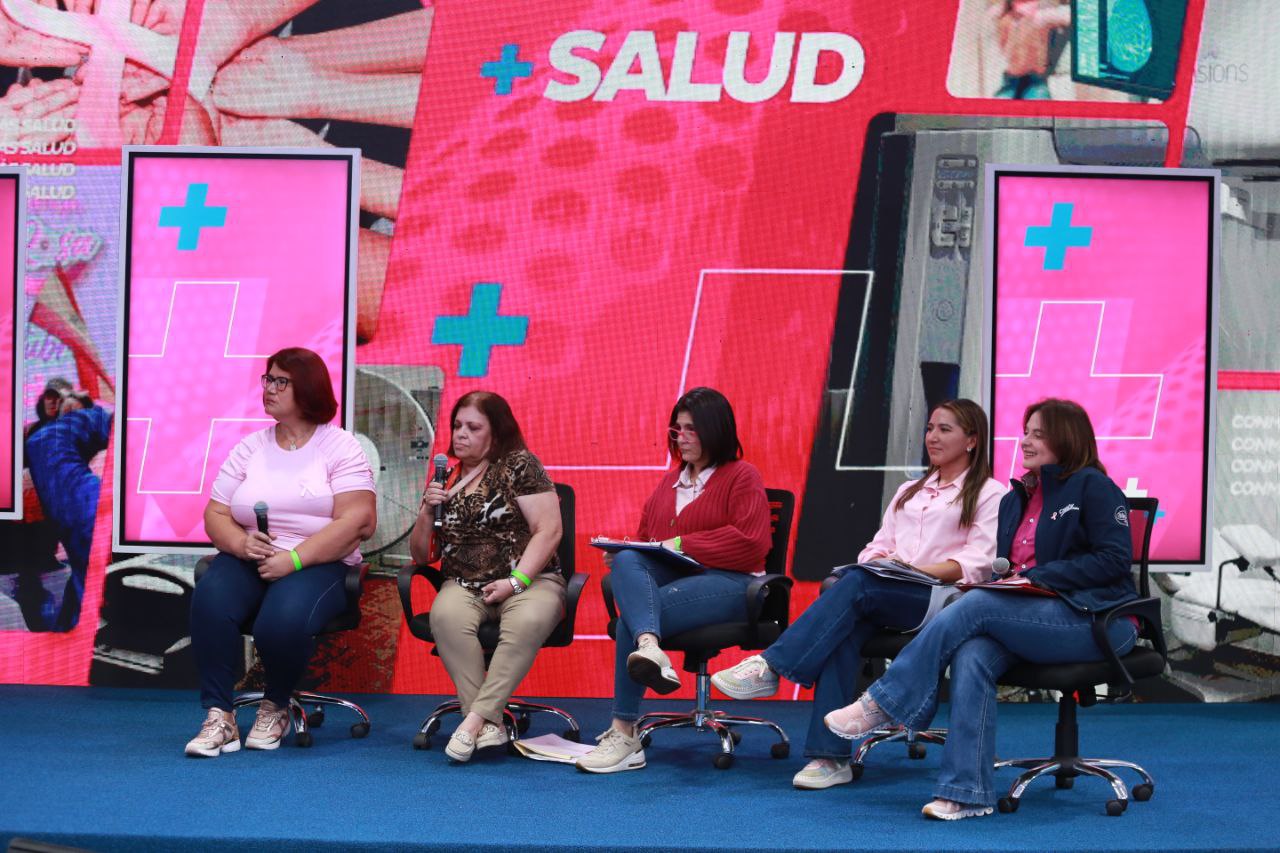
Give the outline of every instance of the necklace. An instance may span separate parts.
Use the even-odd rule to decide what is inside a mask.
[[[288,450],[292,452],[298,450],[298,438],[290,437],[287,440],[289,445]],[[314,434],[314,427],[309,434],[301,439],[304,441]]]

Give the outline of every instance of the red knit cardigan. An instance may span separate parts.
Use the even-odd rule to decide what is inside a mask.
[[[681,536],[681,551],[705,566],[747,573],[763,571],[765,558],[771,547],[771,524],[769,508],[762,477],[754,466],[744,461],[734,461],[717,466],[700,495],[676,515],[675,486],[683,466],[668,472],[644,505],[638,532],[639,539],[660,541]]]

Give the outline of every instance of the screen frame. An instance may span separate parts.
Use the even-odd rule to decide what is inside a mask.
[[[26,250],[29,238],[26,223],[26,166],[0,166],[0,180],[11,180],[15,182],[14,250],[13,283],[13,328],[12,332],[13,362],[11,373],[6,379],[13,384],[12,397],[13,445],[10,451],[12,466],[12,499],[9,505],[0,505],[0,520],[22,520],[24,515],[23,494],[24,442],[25,352],[25,329],[28,318],[25,296]]]
[[[998,225],[999,183],[1002,177],[1070,178],[1181,181],[1203,182],[1208,185],[1207,204],[1207,233],[1208,245],[1206,279],[1206,360],[1203,392],[1204,406],[1204,443],[1201,473],[1202,513],[1199,557],[1191,560],[1158,560],[1153,556],[1148,566],[1154,571],[1207,571],[1211,569],[1211,549],[1213,533],[1213,490],[1216,456],[1217,361],[1220,270],[1219,254],[1221,245],[1219,203],[1221,188],[1221,171],[1214,169],[1048,165],[987,164],[984,185],[985,200],[983,249],[985,268],[985,283],[983,395],[991,424],[996,423],[995,376],[995,340],[998,333],[996,310],[998,283],[995,246]],[[989,450],[994,454],[995,438],[993,427]]]
[[[128,311],[132,252],[132,181],[135,164],[141,159],[307,160],[339,160],[347,163],[347,237],[341,382],[341,427],[350,431],[354,424],[354,400],[360,184],[361,151],[353,148],[290,148],[145,145],[122,147],[121,180],[120,282],[117,323],[117,403],[114,415],[116,439],[113,465],[114,475],[112,526],[112,550],[119,553],[174,554],[208,555],[216,551],[212,544],[205,545],[125,538],[125,513],[124,488],[127,430],[129,315]]]

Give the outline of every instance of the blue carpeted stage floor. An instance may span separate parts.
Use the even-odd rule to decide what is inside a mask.
[[[0,843],[19,835],[99,850],[280,850],[809,850],[1280,850],[1279,704],[1227,705],[1180,704],[1097,707],[1081,711],[1084,752],[1137,760],[1157,778],[1156,796],[1114,819],[1102,811],[1110,790],[1099,780],[1081,779],[1071,791],[1043,784],[1028,793],[1019,812],[948,824],[920,818],[938,762],[936,749],[924,761],[909,761],[900,747],[874,752],[862,781],[820,792],[796,792],[789,779],[804,759],[772,760],[766,735],[747,731],[734,768],[719,772],[709,764],[716,738],[704,733],[665,732],[649,751],[647,769],[608,776],[589,776],[566,766],[533,762],[490,749],[466,765],[450,765],[440,750],[414,751],[410,739],[437,696],[357,696],[375,721],[368,739],[349,739],[344,711],[334,709],[309,750],[288,745],[273,753],[240,752],[211,760],[185,759],[180,750],[203,716],[190,692],[0,686]],[[1047,705],[1003,705],[1000,712],[1000,755],[1042,755],[1052,744],[1054,707]],[[808,706],[796,703],[756,702],[750,709],[779,721],[794,739],[802,736]],[[607,724],[608,704],[603,700],[565,700],[591,736]]]

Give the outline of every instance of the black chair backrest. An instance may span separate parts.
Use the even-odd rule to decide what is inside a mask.
[[[766,494],[769,503],[772,533],[772,542],[770,550],[765,560],[766,573],[786,575],[786,570],[788,549],[795,504],[795,497],[790,491],[781,489],[766,489]]]
[[[1149,565],[1151,537],[1157,513],[1158,499],[1153,497],[1127,497],[1129,513],[1129,526],[1133,548],[1133,563],[1139,567],[1139,595],[1144,598],[1150,597],[1149,582]]]
[[[556,551],[562,575],[569,581],[575,574],[576,497],[572,487],[562,483],[555,483],[555,490],[560,502],[560,508],[562,523],[562,536]]]

